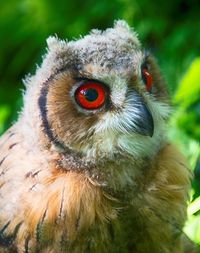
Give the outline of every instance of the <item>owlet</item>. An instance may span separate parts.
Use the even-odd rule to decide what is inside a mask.
[[[63,41],[54,36],[47,39],[48,49],[42,64],[37,70],[35,75],[27,78],[25,82],[24,105],[17,122],[0,138],[0,252],[40,253],[192,253],[192,246],[182,231],[186,216],[186,205],[190,184],[191,174],[185,159],[167,138],[167,121],[170,111],[169,99],[164,82],[156,62],[150,53],[142,49],[136,33],[123,21],[117,21],[113,27],[104,31],[92,30],[89,35],[73,41]]]

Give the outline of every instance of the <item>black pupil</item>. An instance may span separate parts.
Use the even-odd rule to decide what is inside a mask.
[[[86,90],[85,89],[84,93],[86,100],[89,100],[87,101],[91,102],[95,101],[98,97],[98,93],[96,89],[90,88]]]

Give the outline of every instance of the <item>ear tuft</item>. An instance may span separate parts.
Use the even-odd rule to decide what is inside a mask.
[[[137,34],[132,27],[131,28],[125,20],[116,20],[114,23],[114,28],[122,37],[122,35],[127,38],[131,43],[131,40],[133,44],[135,44],[140,47],[141,45]]]
[[[120,30],[127,30],[129,33],[131,29],[127,22],[124,20],[115,20],[114,23],[114,28]]]
[[[51,36],[46,40],[48,47],[48,51],[59,51],[66,50],[67,47],[68,49],[68,41],[66,40],[61,40],[56,36]]]
[[[59,42],[59,40],[57,36],[51,36],[49,37],[48,37],[46,41],[49,49],[52,49],[58,46]]]

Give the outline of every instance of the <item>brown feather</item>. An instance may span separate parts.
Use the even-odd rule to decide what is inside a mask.
[[[49,48],[41,67],[37,69],[36,75],[26,81],[27,90],[24,96],[24,107],[16,124],[0,138],[0,252],[5,253],[23,252],[28,253],[147,253],[191,253],[194,248],[182,231],[186,217],[188,194],[192,175],[186,160],[174,145],[169,143],[165,135],[167,119],[169,115],[169,104],[167,91],[155,60],[150,56],[146,56],[134,31],[123,21],[117,21],[115,27],[102,32],[96,30],[78,41],[66,42],[53,38],[48,39]],[[106,87],[106,101],[99,109],[88,111],[75,102],[75,91],[80,84],[79,79],[85,82],[91,79]],[[148,90],[142,77],[141,68],[144,63],[148,65],[148,71],[153,81],[152,91]]]

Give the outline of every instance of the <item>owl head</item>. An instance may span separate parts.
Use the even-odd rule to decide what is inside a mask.
[[[28,131],[34,132],[33,139],[48,149],[53,148],[59,152],[64,153],[72,152],[78,154],[88,160],[104,158],[111,158],[117,155],[129,155],[136,159],[140,157],[152,157],[166,140],[165,131],[166,120],[169,113],[169,105],[167,91],[156,62],[148,51],[142,49],[136,33],[123,21],[116,21],[114,27],[104,31],[92,30],[90,34],[73,41],[63,41],[54,36],[47,39],[48,49],[41,66],[37,70],[35,75],[26,79],[26,90],[24,96],[25,103],[22,115],[24,119],[24,125],[28,126]]]

